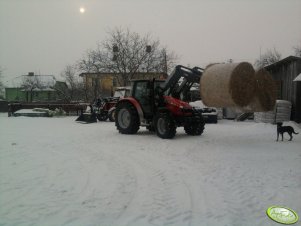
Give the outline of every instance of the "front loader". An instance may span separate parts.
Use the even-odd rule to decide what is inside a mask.
[[[170,139],[175,136],[177,127],[184,127],[185,132],[189,135],[201,135],[203,132],[205,123],[203,118],[201,109],[197,109],[188,104],[185,100],[189,94],[190,89],[194,83],[199,83],[203,70],[200,68],[190,68],[178,65],[166,80],[138,80],[132,81],[131,92],[130,96],[122,99],[116,104],[115,120],[115,124],[119,132],[123,134],[135,134],[139,130],[140,126],[144,126],[151,131],[155,131],[160,138],[166,139]]]
[[[98,98],[94,103],[90,105],[88,111],[84,112],[82,112],[80,116],[76,119],[76,121],[81,122],[92,123],[99,121],[106,121],[108,118],[111,122],[115,121],[115,111],[116,107],[115,106],[120,98],[127,96],[129,91],[130,91],[130,88],[126,87],[117,87],[116,89],[113,97]]]

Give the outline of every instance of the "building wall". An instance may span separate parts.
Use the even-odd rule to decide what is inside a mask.
[[[296,112],[294,116],[295,117],[295,121],[299,123],[301,123],[301,81],[297,82],[295,83],[297,83],[297,87],[296,102]]]
[[[57,93],[54,91],[22,91],[22,89],[20,88],[7,88],[5,89],[6,93],[6,100],[11,102],[15,101],[18,102],[22,102],[47,101],[53,101],[57,100]]]
[[[41,102],[46,101],[55,101],[56,99],[56,92],[52,91],[33,91],[32,94],[32,96],[30,94],[32,93],[29,92],[28,91],[28,95],[31,99],[31,97],[33,98],[30,100],[29,98],[28,102],[43,101]]]
[[[113,76],[111,75],[103,75],[103,74],[100,76],[96,74],[87,74],[84,78],[85,83],[86,87],[91,93],[94,97],[103,96],[103,97],[110,96],[112,95],[113,87]]]
[[[292,62],[289,64],[284,64],[271,71],[271,72],[273,76],[276,81],[281,81],[281,98],[287,100],[294,102],[295,102],[297,84],[292,80],[296,77],[297,69],[296,71],[297,66],[297,62]]]
[[[23,92],[22,92],[20,88],[5,88],[5,92],[6,100],[9,101],[26,101],[26,94]]]
[[[280,95],[278,98],[292,102],[292,112],[291,119],[301,123],[301,82],[296,82],[292,81],[296,78],[297,75],[301,73],[301,61],[299,60],[295,60],[297,61],[293,61],[286,63],[284,63],[274,67],[268,68],[269,71],[272,75],[275,80],[280,84],[281,84],[280,91]]]

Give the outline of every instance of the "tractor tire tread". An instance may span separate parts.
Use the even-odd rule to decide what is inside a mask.
[[[122,102],[118,104],[117,104],[115,112],[115,124],[117,128],[118,131],[123,134],[136,134],[139,129],[140,125],[140,122],[138,113],[135,107],[129,102]],[[120,124],[118,120],[118,115],[121,109],[125,109],[129,112],[130,116],[130,122],[128,127],[126,128],[121,127]]]
[[[155,129],[157,136],[158,136],[163,139],[171,139],[175,137],[176,133],[176,125],[174,119],[167,113],[159,113],[155,116],[154,121]],[[164,133],[160,132],[160,129],[158,129],[158,123],[159,119],[163,119],[166,125]]]

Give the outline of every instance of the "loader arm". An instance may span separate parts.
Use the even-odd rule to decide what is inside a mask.
[[[202,75],[203,71],[203,69],[198,67],[190,68],[180,65],[178,65],[166,80],[160,87],[160,90],[158,91],[159,95],[163,95],[164,93],[173,97],[178,98],[182,95],[181,94],[185,95],[190,89],[194,83],[199,83],[201,75]]]

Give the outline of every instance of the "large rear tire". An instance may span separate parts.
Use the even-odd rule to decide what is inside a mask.
[[[203,132],[205,127],[205,123],[202,117],[200,116],[201,117],[197,117],[196,121],[190,123],[184,126],[184,131],[185,129],[186,134],[194,136],[199,135],[201,135]]]
[[[175,136],[176,132],[176,125],[174,120],[169,114],[165,113],[158,113],[155,118],[154,120],[155,128],[157,136],[158,136],[163,139],[171,139]]]
[[[139,130],[140,122],[138,114],[136,109],[135,108],[131,103],[127,102],[122,102],[118,104],[117,105],[115,115],[115,124],[119,132],[123,134],[135,134]]]

